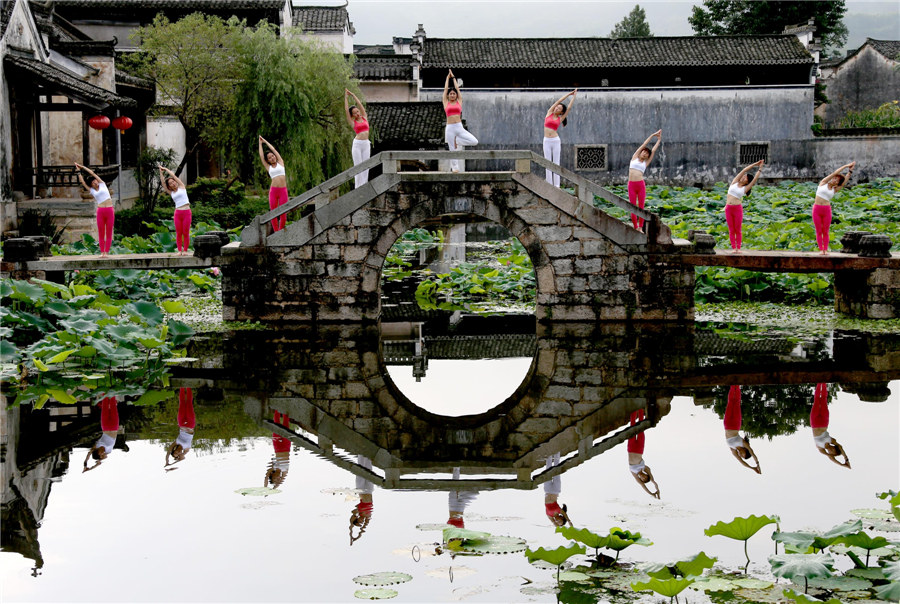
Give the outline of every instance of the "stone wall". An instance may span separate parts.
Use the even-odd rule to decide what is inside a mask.
[[[660,253],[650,259],[657,246],[647,245],[647,237],[531,174],[517,174],[513,180],[481,183],[464,173],[452,175],[423,174],[420,181],[391,181],[388,173],[366,185],[384,191],[372,199],[358,190],[326,205],[289,225],[285,230],[269,236],[266,247],[224,248],[229,263],[223,267],[223,299],[225,320],[262,320],[268,322],[338,321],[373,321],[379,318],[381,271],[390,247],[405,232],[427,220],[445,214],[471,215],[498,223],[519,239],[529,254],[535,270],[537,287],[536,316],[541,320],[585,321],[600,320],[684,320],[693,318],[694,269]]]
[[[881,268],[870,271],[836,271],[835,276],[835,311],[865,319],[888,319],[900,317],[900,269]]]

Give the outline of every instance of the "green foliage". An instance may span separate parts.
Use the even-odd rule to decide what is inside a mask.
[[[652,577],[647,582],[634,582],[631,586],[634,591],[653,591],[667,597],[672,598],[694,583],[694,579],[680,579],[672,578],[664,580]]]
[[[891,490],[877,494],[878,499],[887,499],[891,507],[891,512],[896,519],[900,522],[900,493]]]
[[[277,148],[286,165],[289,191],[304,191],[351,166],[350,146],[352,138],[344,116],[343,103],[345,87],[357,91],[352,79],[352,64],[338,51],[298,36],[279,37],[275,26],[261,24],[255,29],[244,29],[239,39],[236,55],[240,72],[233,82],[233,111],[222,121],[216,142],[225,150],[226,158],[241,165],[241,173],[247,176],[254,174],[259,182],[265,182],[267,177],[258,156],[258,136],[262,135]]]
[[[811,206],[817,183],[797,183],[785,181],[776,186],[756,186],[744,200],[743,249],[801,251],[816,251],[815,234],[811,216]],[[737,300],[758,302],[829,303],[833,300],[833,274],[758,273],[739,269],[724,269],[716,267],[697,267],[695,297],[699,303]],[[834,217],[830,235],[833,247],[839,249],[837,243],[847,230],[863,230],[891,237],[895,244],[895,251],[900,251],[900,180],[882,178],[873,182],[857,184],[835,197],[833,207]],[[719,182],[713,190],[707,191],[692,187],[666,187],[654,185],[647,187],[647,209],[658,214],[672,230],[675,237],[686,238],[689,230],[705,230],[716,238],[719,247],[728,248],[728,229],[723,215],[727,184]],[[617,218],[627,218],[627,211],[610,206],[600,198],[595,198],[595,204]],[[623,197],[626,193],[624,185],[612,185],[609,189]]]
[[[704,530],[705,535],[710,536],[720,535],[732,539],[742,541],[746,541],[757,533],[760,529],[770,524],[777,524],[778,520],[777,516],[758,516],[752,515],[747,517],[736,517],[728,523],[721,521],[711,526]]]
[[[18,222],[18,229],[21,236],[45,236],[49,238],[52,244],[58,244],[65,230],[67,225],[60,227],[56,225],[49,210],[41,210],[34,208],[29,208],[24,211]]]
[[[782,554],[768,557],[774,576],[790,579],[803,578],[807,583],[810,578],[824,578],[831,577],[834,563],[833,558],[828,554]]]
[[[356,590],[354,593],[354,597],[360,599],[372,600],[391,599],[397,596],[398,592],[395,590],[387,588],[368,588],[366,589]]]
[[[158,199],[163,190],[163,184],[160,180],[158,166],[162,165],[170,169],[176,168],[174,149],[166,149],[149,146],[142,150],[138,157],[134,173],[139,188],[139,198],[136,204],[135,210],[142,220],[149,220],[157,206]],[[120,228],[118,212],[116,227]]]
[[[879,108],[848,112],[841,120],[838,125],[839,128],[900,128],[900,101],[895,100],[884,103]]]
[[[843,17],[846,9],[844,0],[828,1],[824,0],[804,1],[762,2],[751,0],[703,0],[703,6],[694,6],[692,14],[688,20],[696,35],[738,35],[781,34],[787,26],[805,25],[810,19],[814,20],[816,38],[822,38],[825,57],[833,50],[841,48],[847,39],[848,31],[843,22]]]
[[[561,546],[552,550],[548,550],[542,547],[536,550],[526,549],[525,555],[530,564],[540,560],[545,561],[558,567],[575,554],[585,554],[585,547],[572,543],[568,546]]]
[[[703,575],[704,570],[712,568],[717,558],[710,558],[703,551],[689,558],[676,562],[668,564],[657,563],[642,566],[641,570],[652,577],[663,580],[678,577],[699,577]]]
[[[176,115],[186,132],[189,156],[200,140],[211,141],[233,107],[235,83],[242,74],[238,43],[245,26],[235,18],[227,21],[198,12],[189,15],[176,22],[171,22],[160,12],[152,23],[134,31],[131,38],[140,45],[140,52],[131,54],[122,61],[123,68],[155,82],[159,99],[164,99],[161,111]]]
[[[368,586],[382,586],[406,583],[412,580],[412,576],[408,574],[400,572],[379,572],[370,574],[357,576],[352,579],[355,583]]]
[[[635,5],[631,12],[618,23],[617,23],[608,37],[612,38],[653,37],[649,25],[646,19],[646,13],[639,5]]]
[[[785,551],[792,553],[808,553],[812,550],[819,551],[836,543],[842,543],[842,538],[857,533],[863,527],[860,520],[846,522],[838,525],[823,534],[812,532],[776,532],[772,534],[772,539],[785,545]]]
[[[783,592],[784,596],[795,602],[802,604],[815,604],[823,602],[823,600],[801,593],[797,593],[790,589],[785,589]],[[835,598],[832,598],[824,602],[824,604],[841,604],[841,601]]]

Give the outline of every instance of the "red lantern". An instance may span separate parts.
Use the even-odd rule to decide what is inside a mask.
[[[133,121],[128,117],[124,116],[120,116],[115,118],[112,122],[113,127],[119,130],[122,134],[133,125]]]
[[[92,128],[98,130],[102,130],[110,126],[110,119],[107,117],[102,115],[98,115],[93,117],[88,120],[88,125]]]

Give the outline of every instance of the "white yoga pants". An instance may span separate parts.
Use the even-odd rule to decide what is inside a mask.
[[[353,164],[355,166],[369,159],[371,154],[371,145],[369,140],[353,139],[352,152]],[[355,176],[355,189],[368,182],[368,169]]]
[[[449,150],[454,151],[459,150],[464,146],[474,146],[478,144],[477,138],[463,128],[462,123],[456,123],[452,124],[447,124],[445,130],[445,140],[448,144]],[[459,164],[458,160],[451,160],[451,170],[455,171],[459,171]]]
[[[561,146],[561,141],[559,137],[543,137],[543,153],[545,158],[558,165],[560,164]],[[560,187],[560,178],[559,174],[555,173],[548,169],[546,172],[546,181],[556,187]]]

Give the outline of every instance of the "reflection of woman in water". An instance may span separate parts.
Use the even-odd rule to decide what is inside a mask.
[[[350,538],[350,545],[360,538],[365,531],[371,519],[373,511],[373,502],[372,495],[374,488],[374,484],[365,478],[356,475],[356,489],[359,493],[359,502],[353,509],[351,513],[349,530]],[[358,465],[370,470],[372,466],[371,460],[365,456],[359,455],[357,459]],[[360,528],[358,534],[354,537],[353,533],[354,527]]]
[[[448,495],[448,503],[449,517],[446,523],[459,528],[465,528],[464,513],[467,506],[474,501],[478,494],[478,491],[467,491],[451,490]],[[460,469],[456,466],[453,470],[453,480],[460,480]]]
[[[101,407],[101,424],[102,434],[100,438],[88,452],[85,458],[84,463],[83,472],[91,470],[100,465],[103,460],[107,459],[108,455],[112,452],[120,425],[117,404],[117,397],[104,397],[99,404]],[[88,468],[88,460],[92,458],[97,462],[92,466]]]
[[[659,487],[652,475],[650,468],[646,466],[643,460],[643,454],[645,442],[645,434],[643,430],[640,433],[630,438],[627,443],[628,461],[630,471],[635,479],[647,493],[660,500],[660,492]],[[630,422],[632,426],[645,419],[645,414],[643,408],[632,413]],[[650,490],[648,486],[652,482],[656,492]]]
[[[175,440],[168,448],[166,454],[166,467],[184,460],[187,453],[192,447],[192,440],[194,436],[194,430],[196,423],[193,405],[193,397],[191,388],[179,388],[179,405],[177,418],[179,429],[179,433]],[[170,462],[170,457],[175,460]]]
[[[830,436],[827,430],[829,422],[828,397],[827,383],[817,383],[815,387],[814,400],[810,415],[810,425],[812,429],[813,439],[818,450],[836,464],[851,469],[850,463],[846,453],[838,442]],[[843,455],[843,462],[839,459]]]
[[[552,524],[559,527],[571,522],[567,514],[567,507],[564,503],[561,507],[558,502],[558,498],[561,493],[561,477],[557,475],[544,483],[545,501],[545,512]],[[560,454],[556,453],[547,458],[545,466],[547,470],[560,464]]]
[[[746,437],[741,437],[739,433],[742,424],[741,411],[741,386],[733,385],[729,389],[728,401],[724,418],[724,424],[726,441],[732,453],[741,464],[761,475],[760,464]],[[747,462],[752,456],[755,466]]]
[[[268,487],[271,483],[272,488],[278,488],[284,481],[288,473],[290,461],[291,441],[287,438],[273,432],[272,437],[274,452],[273,458],[267,470],[264,481],[264,487]],[[274,422],[283,426],[289,430],[290,428],[290,420],[287,414],[283,415],[277,411],[274,411]]]

